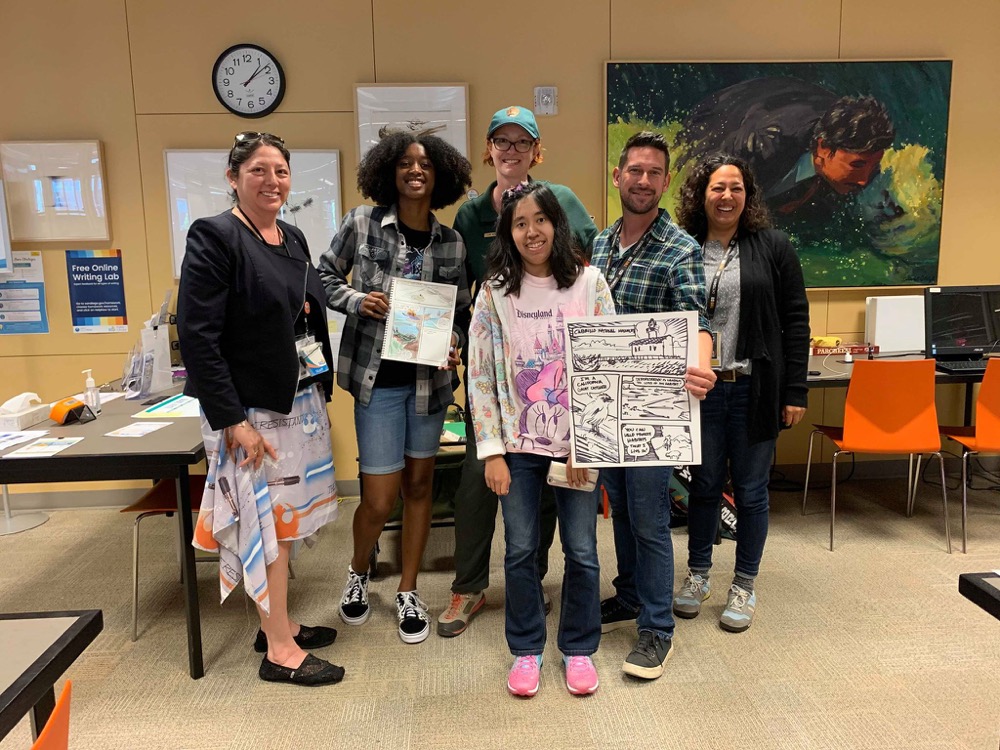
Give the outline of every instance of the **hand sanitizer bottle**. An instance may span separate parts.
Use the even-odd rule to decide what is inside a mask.
[[[86,369],[81,372],[86,375],[84,395],[84,402],[91,410],[95,416],[101,414],[101,400],[100,393],[93,378],[91,369]]]

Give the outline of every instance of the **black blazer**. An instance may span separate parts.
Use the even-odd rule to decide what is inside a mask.
[[[300,272],[309,309],[309,328],[321,344],[328,363],[334,366],[325,316],[325,293],[320,277],[311,262],[305,238],[298,228],[279,221],[290,257],[281,255],[263,244],[230,210],[214,217],[195,221],[189,229],[180,280],[177,314],[179,342],[188,377],[184,393],[198,398],[212,429],[221,429],[244,420],[246,407],[259,407],[286,414],[291,410],[298,381],[299,366],[295,344],[295,320],[302,308],[304,298],[298,287],[291,288],[281,279]],[[333,375],[329,371],[320,381],[329,401]]]
[[[748,417],[749,442],[754,443],[776,437],[783,425],[782,410],[785,405],[806,407],[808,401],[809,309],[800,262],[787,236],[777,230],[763,230],[738,238],[741,280],[740,319],[736,359],[751,359],[751,399]]]

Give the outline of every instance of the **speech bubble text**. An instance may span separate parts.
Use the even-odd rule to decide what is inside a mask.
[[[636,376],[631,379],[632,386],[640,388],[659,388],[678,389],[682,388],[684,384],[684,380],[680,378],[648,377],[649,376]]]
[[[622,429],[622,439],[626,449],[627,455],[635,457],[640,457],[646,455],[650,449],[650,441],[656,432],[653,427],[648,425],[634,424],[629,425],[624,425]]]
[[[591,395],[601,393],[608,391],[610,387],[610,383],[607,377],[602,375],[585,375],[574,378],[573,383],[573,389],[575,394],[582,395]]]

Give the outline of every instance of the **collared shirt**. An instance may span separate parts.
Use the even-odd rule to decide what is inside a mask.
[[[360,315],[360,305],[370,291],[382,291],[389,297],[392,277],[402,277],[407,255],[406,243],[402,239],[396,208],[364,205],[350,211],[344,218],[339,231],[320,260],[319,271],[326,290],[328,307],[347,314],[338,360],[337,383],[364,405],[368,405],[380,363],[385,322]],[[425,281],[453,284],[458,287],[454,330],[462,347],[471,301],[465,269],[466,253],[461,237],[451,228],[442,226],[431,215],[431,240],[424,253],[420,278]],[[418,364],[416,386],[417,414],[435,413],[453,402],[453,388],[458,385],[454,370],[447,371]]]
[[[697,312],[699,330],[710,330],[705,313],[706,285],[701,249],[697,242],[673,222],[665,210],[660,209],[657,218],[649,228],[645,241],[640,241],[626,254],[621,254],[618,239],[621,219],[598,235],[595,240],[593,257],[591,263],[604,273],[612,287],[612,292],[617,312],[623,314],[693,311]],[[623,275],[615,282],[619,265],[634,253],[638,253],[631,260]]]
[[[799,184],[816,176],[815,166],[812,152],[806,152],[797,161],[790,171],[776,184],[767,190],[765,198],[771,198],[780,195],[790,190]]]

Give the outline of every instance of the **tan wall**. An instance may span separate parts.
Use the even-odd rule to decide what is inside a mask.
[[[465,81],[469,84],[472,152],[476,155],[491,112],[508,103],[530,104],[534,85],[558,85],[560,115],[540,120],[547,157],[535,175],[572,186],[599,223],[603,223],[603,63],[608,59],[756,60],[952,58],[954,67],[940,279],[945,284],[1000,282],[1000,255],[988,248],[982,220],[994,211],[989,176],[1000,172],[1000,152],[990,147],[1000,115],[994,77],[1000,57],[993,35],[1000,26],[1000,5],[993,0],[965,0],[950,4],[927,0],[723,0],[713,3],[663,3],[652,0],[539,0],[523,18],[510,8],[452,0],[375,0],[371,2],[288,0],[277,13],[274,3],[246,0],[235,14],[230,6],[199,1],[93,0],[87,3],[50,0],[44,16],[29,3],[4,2],[0,30],[0,68],[9,72],[0,84],[4,104],[0,140],[98,139],[104,143],[113,245],[123,250],[130,333],[117,335],[72,335],[70,328],[63,246],[49,244],[45,262],[51,331],[48,336],[0,337],[1,396],[35,389],[47,400],[80,390],[80,368],[93,366],[99,380],[115,377],[143,319],[172,283],[162,150],[169,148],[220,148],[228,145],[234,132],[249,127],[280,133],[293,148],[340,148],[344,202],[348,208],[361,201],[354,188],[355,144],[352,85],[358,83]],[[222,50],[239,40],[257,42],[279,56],[290,83],[279,112],[254,122],[223,113],[208,84],[213,61]],[[857,338],[863,330],[863,290],[810,291],[813,333]],[[335,421],[335,458],[343,478],[353,478],[355,454],[350,398],[339,391],[330,409]],[[814,392],[809,418],[838,420],[844,391]],[[780,462],[804,461],[805,427],[781,440]],[[944,390],[940,405],[945,414],[956,416],[961,394]],[[475,184],[482,188],[491,178],[491,170],[473,158]],[[440,213],[449,222],[453,208]]]

